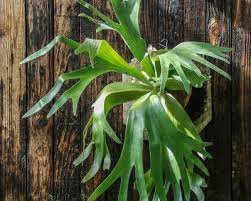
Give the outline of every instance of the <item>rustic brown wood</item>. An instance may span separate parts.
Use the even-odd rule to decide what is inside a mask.
[[[184,14],[183,10],[184,6],[184,1],[182,0],[170,0],[162,1],[160,0],[158,10],[159,8],[159,23],[158,25],[159,39],[162,44],[162,45],[166,45],[166,46],[171,48],[173,47],[184,40]]]
[[[95,86],[92,81],[92,85],[88,86],[83,95],[81,98],[81,105],[80,109],[81,115],[81,132],[89,120],[89,119],[92,112],[91,107],[92,104],[95,99],[95,95],[93,93],[93,89]],[[84,41],[85,38],[94,38],[95,36],[95,25],[84,18],[80,18],[80,41]],[[81,168],[80,176],[81,180],[88,171],[91,166],[93,159],[93,153],[91,153],[89,157],[85,162]],[[90,196],[90,195],[93,191],[93,180],[92,180],[85,183],[87,184],[82,185],[81,190],[86,198]],[[89,60],[84,57],[82,57],[80,63],[82,67],[88,64],[89,64]],[[90,141],[91,139],[90,135],[87,136],[87,141]],[[85,10],[80,7],[79,11],[83,12]],[[88,0],[87,3],[92,3],[92,0]]]
[[[66,201],[70,200],[75,201],[80,200],[81,193],[80,174],[80,168],[76,168],[73,164],[74,159],[76,159],[82,150],[81,143],[80,112],[75,118],[73,115],[72,108],[72,104],[70,101],[58,111],[54,118],[54,162],[53,160],[54,168],[54,200]],[[54,36],[60,35],[64,35],[77,41],[80,41],[80,20],[77,16],[79,11],[79,7],[76,2],[54,0]],[[66,45],[58,45],[54,51],[54,75],[56,80],[59,75],[63,73],[78,69],[80,68],[80,61],[70,48],[66,47]],[[68,89],[72,83],[67,82],[62,89],[63,90]]]
[[[142,36],[146,41],[148,46],[149,45],[151,44],[153,47],[157,47],[159,42],[159,39],[158,34],[159,36],[158,27],[159,23],[158,18],[158,13],[159,9],[158,8],[158,4],[159,4],[157,0],[150,0],[146,1],[142,1],[142,5],[140,15],[140,27],[142,35]]]
[[[215,159],[208,161],[208,165],[211,176],[208,180],[209,187],[207,193],[207,200],[216,201],[216,200],[227,201],[231,200],[231,102],[229,101],[231,98],[231,82],[229,82],[221,76],[215,73],[212,73],[213,77],[212,82],[212,88],[213,114],[213,119],[206,133],[208,142],[209,141],[215,144],[209,149]],[[207,0],[207,22],[206,26],[207,32],[207,41],[215,45],[227,46],[227,47],[231,46],[231,1],[227,0],[220,1],[212,0]],[[231,74],[231,66],[217,61],[218,66],[227,72]]]
[[[238,0],[233,1],[233,14],[232,21],[233,19],[232,32],[232,42],[234,50],[232,63],[233,67],[232,76],[233,76],[232,91],[232,155],[232,193],[234,201],[251,200],[251,145],[251,137],[250,133],[251,129],[251,117],[250,113],[251,109],[251,102],[250,104],[251,93],[250,82],[251,84],[250,71],[251,64],[250,51],[250,47],[251,41],[250,37],[251,29],[251,1],[249,0],[242,1]]]
[[[82,200],[83,192],[88,197],[97,185],[106,177],[109,172],[101,172],[91,181],[84,185],[79,182],[89,169],[93,159],[92,154],[83,167],[76,168],[71,164],[82,150],[81,141],[81,132],[91,112],[91,105],[104,85],[122,79],[119,75],[115,73],[99,78],[92,83],[82,97],[78,115],[74,118],[70,102],[51,119],[46,118],[49,106],[39,114],[27,119],[21,119],[22,114],[46,94],[59,74],[79,67],[89,63],[88,59],[74,56],[70,50],[64,45],[57,46],[53,52],[27,65],[27,70],[19,65],[19,61],[25,57],[25,48],[28,54],[32,53],[45,45],[56,35],[63,34],[75,39],[83,41],[85,37],[106,39],[129,61],[133,58],[119,36],[109,30],[96,35],[94,25],[86,20],[78,18],[77,14],[84,10],[72,0],[57,0],[51,1],[39,0],[0,1],[0,100],[0,200],[7,201],[22,200]],[[208,150],[215,156],[213,160],[207,161],[211,175],[208,179],[208,187],[206,191],[208,201],[251,201],[251,148],[250,123],[251,119],[250,64],[251,0],[142,0],[141,19],[141,26],[142,34],[146,39],[147,43],[159,48],[165,46],[171,47],[184,40],[208,41],[214,44],[226,46],[233,46],[235,50],[232,56],[232,66],[218,62],[220,67],[232,74],[233,82],[228,82],[218,75],[213,74],[213,121],[205,130],[203,134],[207,141],[211,141],[215,144]],[[117,107],[109,116],[109,121],[123,140],[124,127],[122,123],[122,107]],[[87,0],[113,18],[113,12],[107,1],[99,0]],[[117,200],[119,181],[99,200],[107,201]],[[112,155],[114,165],[120,154],[121,146],[108,140],[110,151]],[[138,200],[137,193],[132,190],[133,179],[128,200]],[[64,90],[73,83],[70,82],[65,85]],[[149,146],[145,142],[145,151]],[[149,158],[146,152],[145,159]],[[146,167],[149,161],[145,160]]]
[[[27,143],[28,147],[27,152],[27,190],[28,200],[49,200],[52,195],[53,197],[53,159],[52,155],[53,149],[53,119],[47,119],[46,116],[48,111],[47,109],[28,119],[28,138]],[[51,38],[52,28],[51,18],[52,6],[51,2],[43,0],[26,0],[27,12],[27,54],[30,54],[38,50],[46,44],[48,43]],[[53,76],[53,64],[50,55],[45,56],[28,64],[27,80],[28,102],[28,106],[29,108],[37,102],[41,97],[45,95],[52,86]]]
[[[0,200],[5,201],[14,201],[18,200],[22,201],[26,200],[26,125],[26,121],[21,119],[21,118],[26,106],[26,83],[25,66],[20,66],[19,63],[25,56],[25,11],[24,13],[25,6],[23,0],[18,0],[16,1],[12,0],[10,1],[0,1],[0,53],[1,57],[0,64]]]

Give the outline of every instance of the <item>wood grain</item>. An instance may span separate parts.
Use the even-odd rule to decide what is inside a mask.
[[[249,0],[241,1],[233,1],[233,14],[232,21],[233,19],[232,32],[232,42],[234,50],[233,53],[233,59],[232,63],[233,67],[232,101],[232,154],[232,185],[233,199],[234,201],[251,200],[251,145],[251,133],[250,135],[251,127],[251,117],[250,113],[251,109],[251,105],[250,101],[251,95],[250,83],[251,83],[250,71],[251,67],[250,48],[251,40],[250,36],[251,30],[251,1]]]
[[[160,43],[162,40],[162,45],[172,48],[176,45],[184,40],[184,1],[182,0],[164,0],[166,1],[159,0],[159,24],[158,28],[159,36]]]
[[[86,20],[77,16],[79,12],[86,11],[71,0],[55,0],[51,1],[41,0],[0,1],[0,111],[0,200],[7,201],[50,200],[59,201],[74,200],[82,201],[84,193],[87,198],[97,185],[106,177],[109,172],[101,172],[91,181],[84,185],[79,182],[89,169],[93,159],[92,153],[83,167],[76,168],[72,165],[73,161],[82,150],[81,141],[81,132],[91,113],[91,105],[95,100],[97,95],[105,84],[121,80],[120,76],[115,73],[96,79],[83,94],[77,117],[73,117],[71,104],[67,104],[51,119],[46,118],[49,107],[38,114],[28,119],[21,119],[22,114],[48,92],[59,74],[84,66],[89,62],[87,58],[74,56],[70,50],[63,45],[58,46],[49,54],[25,66],[20,66],[19,61],[27,55],[32,53],[44,46],[56,35],[63,34],[82,42],[85,38],[104,38],[130,62],[132,56],[122,40],[116,33],[109,31],[96,34],[94,25]],[[142,0],[141,19],[141,26],[142,34],[148,43],[160,48],[164,46],[171,47],[184,40],[208,41],[213,44],[225,46],[233,46],[232,65],[227,65],[217,62],[219,66],[232,75],[232,82],[228,82],[218,75],[213,74],[213,120],[204,132],[206,140],[214,143],[209,152],[213,154],[214,160],[207,161],[211,175],[208,179],[207,201],[251,201],[251,144],[250,125],[251,117],[250,62],[251,0]],[[109,116],[109,121],[122,140],[124,133],[124,127],[122,123],[122,108],[117,106]],[[88,0],[88,2],[96,6],[105,13],[114,18],[114,14],[107,1],[99,0]],[[105,201],[117,200],[119,181],[98,200]],[[113,160],[113,167],[120,154],[121,146],[108,141]],[[137,201],[137,193],[132,190],[133,180],[132,180],[128,200]],[[144,157],[146,166],[149,166],[147,151]],[[72,85],[71,81],[64,86],[64,90]],[[145,142],[145,151],[148,146]]]
[[[85,126],[89,119],[92,112],[91,106],[95,99],[95,95],[93,91],[95,87],[95,85],[93,81],[87,88],[84,92],[82,97],[81,98],[81,105],[80,109],[81,115],[81,131],[83,130]],[[95,25],[84,18],[80,18],[80,40],[83,42],[85,38],[96,38],[95,33]],[[91,153],[89,157],[85,162],[81,168],[80,176],[82,180],[84,176],[89,170],[91,166],[93,159],[93,153]],[[90,180],[81,187],[81,189],[86,198],[88,198],[93,191],[94,190],[93,185],[93,180]],[[83,67],[90,63],[89,62],[89,61],[86,57],[82,57],[80,61],[81,66]],[[87,141],[88,143],[91,139],[90,135],[89,134],[87,137]],[[80,5],[80,12],[81,12],[85,11]],[[93,4],[92,0],[89,0],[85,2],[87,2]]]
[[[19,63],[25,56],[25,14],[24,10],[25,6],[23,0],[0,1],[0,53],[1,57],[0,64],[0,201],[14,201],[18,200],[22,201],[26,200],[26,121],[21,119],[21,118],[26,106],[26,83],[25,66],[20,66]]]
[[[48,107],[37,115],[33,116],[28,119],[28,138],[27,143],[28,147],[27,152],[27,158],[28,162],[27,167],[27,191],[28,195],[27,200],[39,201],[44,200],[49,200],[52,195],[53,197],[53,159],[52,155],[53,151],[53,119],[47,119],[46,116],[48,111]],[[47,44],[51,38],[52,32],[51,14],[52,10],[52,4],[45,0],[27,0],[26,4],[27,6],[27,53],[28,55],[38,50]],[[48,92],[52,85],[53,77],[53,62],[49,54],[28,64],[27,78],[28,104],[29,109],[33,105],[43,96]]]
[[[208,165],[211,175],[208,180],[209,187],[207,192],[207,196],[206,200],[215,201],[221,200],[222,201],[227,201],[231,200],[231,101],[231,82],[229,82],[221,76],[212,72],[213,77],[212,82],[212,89],[213,115],[213,120],[209,126],[207,132],[206,131],[207,140],[215,144],[208,149],[215,159],[208,161]],[[206,24],[207,34],[207,41],[214,45],[217,45],[229,47],[231,46],[231,1],[227,0],[220,1],[212,0],[207,0],[207,20]],[[231,66],[218,61],[212,61],[216,62],[219,67],[225,71],[231,74]]]
[[[81,196],[80,175],[80,168],[76,168],[73,164],[73,162],[78,156],[82,150],[81,145],[80,113],[79,112],[75,118],[72,111],[72,104],[69,100],[57,113],[54,118],[54,158],[53,162],[54,166],[54,199],[62,201],[79,201]],[[54,3],[54,36],[60,35],[64,35],[77,41],[80,41],[80,19],[77,17],[79,8],[76,2],[55,0]],[[61,73],[72,71],[80,68],[80,61],[70,48],[65,45],[58,45],[54,50],[54,81]],[[72,82],[67,82],[62,89],[63,92],[68,89],[72,84]]]

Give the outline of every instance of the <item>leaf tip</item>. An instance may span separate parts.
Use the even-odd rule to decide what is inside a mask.
[[[22,117],[22,119],[24,119],[30,116],[27,111]]]
[[[22,65],[26,63],[25,60],[22,60],[20,63],[20,65]]]
[[[52,109],[54,108],[52,108],[47,115],[47,118],[49,118],[56,112]]]

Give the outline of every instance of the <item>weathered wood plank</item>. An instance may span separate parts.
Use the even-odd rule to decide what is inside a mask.
[[[159,0],[159,20],[158,18],[159,24],[158,29],[160,42],[164,45],[171,48],[173,47],[184,40],[184,9],[184,0],[164,0],[166,1]]]
[[[89,119],[92,112],[91,107],[92,104],[95,99],[95,94],[93,94],[94,83],[92,82],[87,88],[84,92],[82,97],[81,98],[81,106],[80,110],[81,114],[81,132],[82,132]],[[84,18],[80,18],[80,40],[83,42],[85,38],[95,38],[95,26],[93,23],[89,21]],[[81,168],[80,177],[82,179],[83,179],[84,175],[88,172],[91,166],[93,159],[93,153],[91,153],[89,157],[85,162]],[[88,198],[93,191],[93,180],[92,180],[90,181],[89,181],[83,185],[82,185],[81,189],[86,198]],[[83,67],[89,64],[89,60],[85,58],[87,57],[82,57],[80,61],[81,66]],[[86,10],[84,10],[80,5],[80,12],[86,12]],[[87,141],[88,143],[91,139],[91,138],[89,134],[87,137]],[[86,2],[93,4],[92,0],[87,0]]]
[[[232,162],[232,193],[234,201],[251,200],[251,164],[251,148],[250,144],[251,140],[251,117],[250,113],[251,109],[251,79],[250,75],[251,65],[250,51],[251,39],[251,0],[245,0],[243,1],[237,0],[233,2],[233,11],[232,38],[232,42],[234,50],[233,53],[233,64],[232,105]]]
[[[142,36],[146,41],[149,46],[150,44],[154,47],[157,47],[159,42],[159,33],[158,29],[159,23],[158,18],[159,20],[159,8],[158,4],[159,4],[157,0],[151,0],[145,1],[143,0],[141,5],[140,20],[140,25]]]
[[[75,167],[73,164],[74,159],[77,158],[81,151],[81,147],[80,116],[79,111],[76,117],[73,116],[72,108],[72,104],[70,101],[60,109],[55,116],[54,121],[54,172],[54,200],[66,201],[70,200],[75,201],[80,200],[80,169]],[[77,41],[80,41],[80,27],[78,15],[79,7],[76,2],[54,0],[54,36],[60,35],[64,35]],[[59,75],[65,72],[68,72],[80,68],[80,62],[77,56],[65,45],[59,45],[54,51],[54,75],[56,80]],[[64,91],[73,84],[71,82],[65,84],[61,91]]]
[[[47,119],[46,116],[48,110],[44,110],[38,114],[28,119],[28,143],[27,157],[28,162],[27,171],[27,190],[28,195],[27,199],[35,201],[38,200],[48,200],[53,194],[53,159],[52,155],[53,149],[53,119]],[[51,18],[52,6],[51,2],[44,0],[26,0],[27,10],[27,53],[28,55],[36,51],[48,43],[52,35]],[[28,96],[28,104],[29,108],[33,105],[44,95],[48,92],[52,85],[53,77],[53,64],[51,56],[47,55],[37,60],[28,64],[27,86]]]
[[[0,53],[1,57],[0,64],[0,200],[5,201],[14,201],[18,200],[22,201],[26,200],[26,121],[20,118],[22,115],[26,108],[26,81],[25,66],[20,66],[19,63],[25,56],[25,5],[23,0],[12,0],[8,1],[0,1]]]
[[[206,19],[206,12],[205,14],[206,8],[206,4],[205,0],[195,0],[197,1],[191,0],[184,0],[184,41],[199,41],[204,42],[205,40],[206,35],[205,31]]]
[[[206,133],[208,141],[213,142],[214,145],[209,150],[215,159],[208,161],[208,165],[211,175],[208,180],[209,187],[207,193],[206,200],[214,201],[218,200],[225,201],[231,200],[231,102],[230,104],[231,96],[231,82],[229,82],[216,73],[212,73],[213,77],[212,82],[212,91],[213,113],[213,120],[209,126]],[[209,0],[207,3],[207,41],[212,44],[230,47],[231,45],[231,1],[229,0],[218,1],[214,0]],[[231,65],[225,64],[217,61],[217,65],[227,72],[231,73]]]

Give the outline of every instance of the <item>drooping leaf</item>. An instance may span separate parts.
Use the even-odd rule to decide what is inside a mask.
[[[81,154],[79,157],[74,160],[73,164],[76,166],[78,166],[86,160],[90,154],[92,149],[93,143],[92,141]]]
[[[199,140],[183,134],[179,131],[169,118],[164,108],[161,100],[162,98],[156,95],[152,95],[149,99],[148,105],[146,106],[147,110],[145,118],[147,132],[149,136],[149,143],[153,143],[153,146],[166,148],[166,147],[170,150],[177,163],[179,170],[185,197],[187,201],[190,199],[190,195],[191,185],[189,182],[189,178],[188,167],[186,166],[185,159],[193,157],[193,161],[189,161],[197,166],[201,165],[193,154],[194,151],[202,153],[206,152],[205,150],[206,144]],[[161,201],[167,199],[161,194],[164,194],[163,185],[159,187],[164,179],[164,173],[160,174],[158,169],[151,167],[151,170],[156,187],[156,191],[158,196]],[[167,162],[165,163],[170,165],[165,166],[168,168],[169,166],[169,174],[174,175],[171,177],[176,178],[169,181],[174,187],[177,200],[180,200],[180,194],[181,190],[179,190],[180,186],[177,182],[179,175],[177,171],[177,167],[172,167],[173,163],[171,164]],[[158,164],[161,162],[155,161],[157,157],[159,160],[161,156],[156,152],[152,152],[153,156],[150,158],[154,160],[153,164]],[[156,171],[156,175],[155,177],[152,171]],[[163,172],[166,167],[161,167]],[[199,167],[203,170],[205,167]],[[165,161],[162,159],[158,161]],[[151,153],[152,148],[150,148]]]
[[[142,153],[143,149],[142,144],[143,146],[143,142],[144,120],[141,115],[142,109],[137,107],[137,109],[129,111],[129,114],[126,131],[125,140],[122,152],[119,160],[117,164],[110,174],[95,190],[90,197],[88,201],[94,201],[102,194],[119,178],[121,178],[120,188],[119,192],[118,201],[127,201],[128,188],[129,182],[129,178],[133,167],[135,167],[136,181],[140,196],[140,200],[148,200],[146,188],[144,180],[143,163]]]
[[[49,116],[50,116],[56,112],[67,100],[71,99],[73,100],[77,98],[83,91],[88,84],[94,79],[98,76],[111,71],[111,69],[107,68],[104,66],[100,65],[96,65],[95,69],[91,68],[90,66],[82,69],[73,71],[69,73],[62,74],[57,80],[55,84],[51,90],[41,99],[27,112],[23,115],[23,119],[34,114],[38,112],[45,106],[50,102],[51,102],[60,90],[62,86],[64,81],[77,79],[82,81],[77,82],[73,87],[72,87],[64,93],[61,97],[58,102],[55,103],[53,109],[49,114]]]
[[[117,105],[136,99],[152,90],[153,89],[149,86],[137,83],[113,83],[108,85],[104,88],[100,94],[99,98],[97,100],[93,105],[93,111],[92,132],[94,144],[96,148],[95,153],[94,162],[90,170],[84,178],[82,182],[85,182],[92,178],[96,174],[99,169],[101,165],[102,160],[104,157],[104,166],[106,167],[107,165],[105,160],[107,156],[105,156],[108,152],[108,148],[105,142],[105,138],[104,134],[106,133],[112,139],[117,143],[121,143],[120,139],[117,136],[107,121],[106,116],[111,109]],[[104,149],[106,152],[105,154]]]
[[[81,45],[79,44],[75,51],[76,54],[80,54],[82,53],[87,54],[90,58],[93,69],[89,67],[79,70],[64,74],[59,77],[54,86],[48,93],[45,97],[44,97],[26,113],[23,117],[27,117],[38,112],[56,96],[62,86],[64,81],[74,79],[78,79],[78,82],[69,89],[63,93],[53,106],[48,115],[49,118],[51,116],[70,99],[73,104],[73,111],[75,115],[79,101],[81,95],[90,82],[98,76],[103,74],[109,72],[113,71],[132,76],[144,82],[149,83],[149,82],[142,72],[136,68],[129,65],[106,41],[98,40],[86,39]],[[35,53],[36,57],[32,56],[27,58],[26,62],[36,58],[43,55],[47,51],[50,49],[45,47],[46,51],[42,49]],[[60,40],[58,39],[51,43],[48,47],[51,47],[57,43],[55,42]]]

